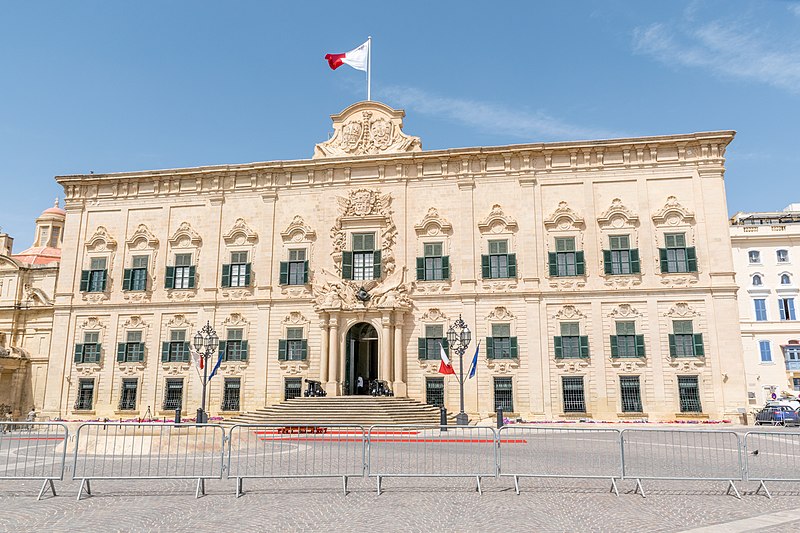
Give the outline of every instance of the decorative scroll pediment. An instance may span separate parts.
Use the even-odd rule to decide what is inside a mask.
[[[91,238],[87,240],[85,245],[88,250],[94,252],[99,252],[114,251],[117,246],[117,242],[108,232],[104,226],[98,226]]]
[[[156,237],[145,224],[139,224],[137,228],[126,242],[129,249],[134,250],[152,249],[158,247],[159,241]]]
[[[515,318],[515,315],[509,311],[506,307],[499,306],[496,307],[488,314],[487,319],[490,320],[510,320]]]
[[[573,210],[569,207],[566,201],[561,201],[555,211],[544,221],[545,227],[549,230],[555,229],[559,230],[582,229],[584,226],[584,220]]]
[[[123,327],[127,329],[128,328],[141,328],[145,326],[145,324],[141,317],[137,315],[132,315],[123,323]]]
[[[478,223],[478,228],[481,233],[500,233],[515,232],[518,228],[516,220],[504,213],[502,207],[498,204],[494,204],[488,216]]]
[[[585,318],[585,315],[578,309],[572,305],[564,305],[554,316],[554,318],[559,320],[568,319],[566,320]]]
[[[192,327],[192,323],[188,321],[185,315],[181,314],[175,314],[172,319],[167,322],[167,326],[171,328]]]
[[[243,218],[238,218],[228,232],[223,237],[223,239],[228,246],[234,245],[241,246],[247,244],[251,245],[256,243],[258,239],[257,233],[249,226]]]
[[[93,316],[89,316],[80,324],[79,328],[84,329],[93,330],[102,329],[106,327],[102,322],[99,317]]]
[[[431,308],[422,315],[420,320],[424,322],[442,322],[447,320],[447,316],[438,308]]]
[[[177,248],[199,247],[202,243],[202,239],[200,236],[192,227],[188,222],[182,222],[171,238],[169,240],[170,246]]]
[[[654,214],[652,218],[656,225],[667,225],[672,226],[689,223],[694,220],[694,214],[680,204],[675,196],[669,196],[664,207]]]
[[[669,309],[665,316],[675,318],[692,318],[700,315],[699,313],[686,302],[678,302]]]
[[[239,313],[231,313],[223,322],[223,326],[228,327],[244,326],[248,324],[248,321]]]
[[[328,141],[316,145],[312,159],[394,153],[417,152],[422,150],[420,138],[406,135],[402,132],[404,111],[393,109],[382,103],[371,101],[364,101],[352,105],[337,115],[332,115],[334,133]]]
[[[363,188],[350,191],[347,197],[336,197],[341,212],[330,232],[333,250],[331,254],[336,268],[337,274],[341,274],[342,252],[346,246],[347,228],[370,228],[379,229],[379,245],[382,252],[382,266],[385,273],[390,274],[395,271],[394,247],[398,233],[397,229],[393,221],[390,194],[382,194],[377,190]]]
[[[612,229],[617,228],[634,227],[639,225],[639,217],[622,204],[622,201],[618,198],[614,198],[610,207],[597,219],[600,227]]]
[[[436,236],[441,234],[445,234],[449,235],[452,231],[452,224],[440,215],[436,208],[431,207],[420,223],[414,226],[416,232],[418,236]]]
[[[306,224],[303,218],[299,215],[295,215],[292,221],[280,235],[285,243],[294,242],[312,241],[316,239],[316,233],[311,227]]]
[[[300,325],[309,324],[310,322],[301,312],[297,311],[292,311],[282,320],[282,324],[289,325]]]
[[[610,312],[608,316],[612,318],[621,318],[619,319],[635,318],[641,316],[638,310],[629,304],[619,304]]]

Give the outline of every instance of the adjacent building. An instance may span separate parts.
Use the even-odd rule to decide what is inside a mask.
[[[360,102],[333,116],[333,136],[315,147],[312,159],[151,171],[57,177],[66,194],[66,232],[55,300],[53,337],[44,408],[47,415],[69,417],[123,417],[194,412],[200,401],[200,381],[191,356],[191,337],[207,322],[219,333],[222,360],[209,390],[210,413],[224,415],[260,408],[299,394],[305,378],[321,381],[329,396],[358,394],[358,381],[384,380],[394,393],[457,410],[459,400],[456,379],[437,373],[448,328],[460,315],[470,327],[473,341],[463,360],[468,364],[479,340],[477,375],[466,383],[466,410],[473,416],[490,416],[498,407],[529,420],[580,418],[617,419],[731,418],[747,404],[741,345],[724,341],[741,336],[724,188],[724,154],[735,133],[728,131],[593,141],[545,143],[423,151],[420,139],[402,132],[403,112],[376,102]]]
[[[796,398],[800,392],[800,330],[798,298],[800,274],[800,204],[792,204],[778,212],[738,213],[731,218],[730,230],[739,294],[742,340],[747,376],[748,399],[751,406],[760,406],[770,399],[790,396]]]

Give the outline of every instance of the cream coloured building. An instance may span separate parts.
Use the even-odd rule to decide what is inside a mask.
[[[800,204],[792,204],[778,212],[737,213],[731,220],[730,232],[739,291],[739,304],[744,358],[747,377],[748,396],[751,407],[761,406],[770,399],[788,396],[797,397],[800,391],[800,307],[798,300],[800,276]]]
[[[333,137],[315,147],[312,159],[152,171],[57,177],[66,194],[67,229],[55,303],[54,332],[44,409],[49,415],[79,418],[171,414],[176,406],[192,414],[200,402],[200,381],[188,350],[192,334],[208,321],[223,339],[224,358],[208,392],[211,415],[253,410],[298,394],[303,377],[321,381],[329,395],[355,394],[358,380],[384,379],[397,395],[458,408],[456,379],[439,375],[439,345],[450,324],[461,315],[481,343],[476,378],[466,381],[466,410],[473,416],[488,416],[499,406],[526,419],[730,418],[747,403],[741,346],[723,341],[740,336],[723,178],[725,149],[735,133],[727,131],[653,137],[422,151],[420,139],[402,133],[403,113],[376,102],[360,102],[333,116]],[[474,352],[474,341],[464,358],[467,365]]]

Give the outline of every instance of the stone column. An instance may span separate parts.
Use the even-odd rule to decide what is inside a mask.
[[[384,380],[388,383],[391,383],[392,360],[391,356],[392,352],[392,338],[390,329],[391,323],[389,311],[384,311],[382,314],[381,326],[382,324],[382,333],[380,343],[380,372],[379,379]]]
[[[322,332],[321,334],[320,347],[320,381],[322,384],[326,384],[328,380],[329,362],[329,343],[330,343],[328,327],[328,314],[324,312],[320,314],[321,324],[320,328]]]
[[[330,325],[328,338],[329,342],[328,369],[328,382],[326,388],[326,392],[332,396],[339,396],[339,386],[337,378],[337,368],[339,361],[339,347],[338,316],[331,316]]]
[[[403,311],[396,309],[393,329],[394,343],[394,375],[393,390],[396,397],[407,397],[407,386],[405,380],[405,367],[407,360],[407,355],[403,349]]]

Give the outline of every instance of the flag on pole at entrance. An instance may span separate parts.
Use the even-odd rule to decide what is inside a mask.
[[[330,68],[334,70],[343,64],[346,64],[357,70],[368,71],[368,63],[370,42],[369,40],[356,48],[346,53],[334,54],[326,54],[325,59],[328,61]]]
[[[195,365],[200,369],[203,369],[204,365],[204,358],[200,353],[196,351],[192,351],[192,354]]]
[[[441,343],[440,342],[441,360],[439,371],[440,374],[451,374],[456,375],[450,361]]]
[[[475,353],[471,363],[468,375],[468,380],[474,377],[476,372],[479,352],[480,344],[480,340],[476,347]]]
[[[211,373],[208,377],[208,381],[209,380],[214,377],[214,376],[220,367],[221,363],[223,359],[224,352],[220,350],[218,359]]]

